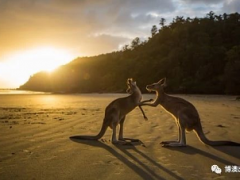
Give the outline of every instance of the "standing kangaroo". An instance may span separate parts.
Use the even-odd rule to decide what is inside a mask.
[[[140,106],[142,106],[146,105],[155,107],[159,104],[169,113],[174,117],[178,126],[179,130],[178,141],[164,141],[160,143],[164,146],[186,146],[186,143],[185,130],[189,131],[194,130],[194,131],[202,142],[208,145],[215,146],[227,145],[230,146],[240,146],[240,143],[233,142],[229,141],[211,141],[206,138],[203,132],[201,123],[199,115],[195,107],[189,102],[181,98],[171,96],[167,95],[164,91],[164,87],[166,87],[166,78],[164,78],[159,81],[159,82],[151,84],[146,86],[146,89],[151,92],[151,91],[155,91],[156,93],[156,98],[154,102],[150,103],[145,103],[146,101],[141,103]]]
[[[134,81],[130,78],[127,81],[127,85],[128,87],[127,92],[131,94],[127,97],[119,98],[113,101],[106,107],[105,111],[105,115],[102,126],[100,131],[97,135],[93,136],[74,136],[70,138],[92,140],[97,140],[101,138],[105,133],[108,127],[112,128],[113,131],[112,136],[112,143],[115,144],[128,144],[128,143],[124,141],[128,139],[127,138],[123,138],[123,126],[125,119],[126,115],[138,106],[142,112],[145,119],[147,120],[147,117],[146,117],[144,112],[140,106],[139,105],[142,98],[142,95],[140,90]],[[119,140],[117,140],[116,133],[116,129],[118,124],[120,124],[119,136]],[[144,101],[142,102],[146,102],[148,101]],[[134,139],[129,139],[132,140]]]

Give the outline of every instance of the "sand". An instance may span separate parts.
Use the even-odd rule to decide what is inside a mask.
[[[145,122],[138,107],[126,117],[124,132],[125,137],[136,138],[142,141],[129,146],[114,145],[110,143],[112,129],[108,129],[101,141],[72,141],[69,137],[75,135],[93,135],[98,133],[103,119],[105,107],[114,99],[124,96],[126,94],[93,94],[71,95],[16,95],[0,95],[0,180],[46,180],[50,179],[67,180],[93,180],[97,179],[112,180],[122,180],[127,179],[131,180],[172,179],[240,179],[240,172],[225,172],[225,166],[240,166],[240,147],[212,147],[202,144],[193,132],[186,133],[188,147],[174,148],[161,147],[160,142],[164,140],[177,140],[177,128],[172,117],[161,108],[143,107],[149,120]],[[178,95],[193,103],[199,111],[206,136],[212,140],[228,140],[240,142],[240,101],[236,101],[234,96]],[[221,175],[211,172],[211,165],[218,165],[222,170]],[[144,95],[144,99],[153,98],[155,95]]]

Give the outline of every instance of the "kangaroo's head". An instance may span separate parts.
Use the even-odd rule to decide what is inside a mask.
[[[160,80],[156,83],[150,84],[152,85],[147,85],[146,88],[149,92],[154,91],[159,91],[157,92],[162,91],[163,91],[164,87],[168,86],[167,85],[166,82],[166,78],[164,78]]]
[[[128,78],[127,81],[127,85],[128,87],[126,91],[127,93],[132,94],[137,91],[139,90],[137,86],[136,81],[132,81],[134,80],[132,78]]]

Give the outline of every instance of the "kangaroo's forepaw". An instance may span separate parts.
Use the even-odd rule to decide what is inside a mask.
[[[144,117],[144,118],[147,122],[148,118],[145,116]]]

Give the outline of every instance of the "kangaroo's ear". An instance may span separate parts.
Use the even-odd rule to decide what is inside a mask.
[[[165,87],[166,85],[166,78],[162,78],[162,79],[158,81],[158,85],[159,84]]]
[[[131,83],[135,86],[137,85],[136,81],[135,80],[134,82]]]
[[[162,83],[165,84],[166,82],[166,77],[162,79]]]
[[[159,80],[158,83],[159,84],[163,84],[164,83],[164,79],[166,78],[163,78]]]
[[[163,82],[162,86],[165,87],[167,86],[166,78],[167,77],[163,78]]]

